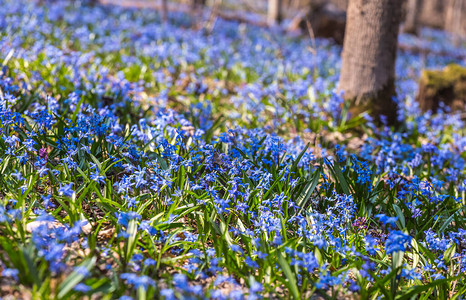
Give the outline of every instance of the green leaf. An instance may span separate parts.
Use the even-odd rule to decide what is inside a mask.
[[[316,170],[312,176],[312,178],[308,183],[299,196],[296,202],[299,209],[297,213],[298,215],[302,211],[311,197],[315,189],[316,188],[320,178],[321,177],[322,167],[320,167]]]
[[[403,213],[401,209],[398,205],[394,204],[392,206],[396,213],[402,227],[402,228],[399,229],[404,229],[406,226],[405,218]]]
[[[77,116],[80,110],[80,108],[85,99],[84,96],[81,96],[81,98],[77,105],[76,106],[76,107],[71,118],[72,122],[75,123],[77,118]]]
[[[307,145],[305,147],[293,162],[291,170],[292,169],[293,171],[297,169],[297,166],[299,162],[309,147],[310,143],[307,143]]]
[[[326,163],[327,164],[334,175],[336,180],[337,180],[340,185],[341,189],[342,189],[344,194],[349,195],[351,194],[351,192],[348,184],[341,170],[341,167],[336,163],[332,165],[327,159],[324,159]]]
[[[94,163],[95,163],[100,171],[102,168],[102,166],[98,159],[93,155],[91,154],[89,154]]]
[[[369,295],[375,292],[378,287],[384,295],[389,299],[391,299],[392,298],[389,292],[385,287],[387,282],[393,279],[394,279],[397,274],[398,270],[396,269],[392,269],[392,271],[387,275],[381,279],[376,276],[377,275],[370,271],[369,272],[371,276],[376,282],[376,286],[372,286],[368,291]]]
[[[295,276],[292,272],[290,267],[286,259],[281,252],[277,252],[278,262],[281,268],[285,274],[285,276],[287,279],[286,284],[290,290],[292,295],[294,299],[300,299],[299,289],[298,289]]]
[[[82,281],[85,277],[84,275],[75,271],[73,271],[60,285],[58,289],[59,290],[58,295],[58,299],[64,299],[67,295],[76,285]],[[84,267],[89,271],[95,265],[96,261],[96,257],[92,257],[92,258],[86,260],[78,266],[83,267]]]
[[[272,192],[276,185],[280,183],[284,176],[286,172],[284,171],[282,171],[282,173],[273,183],[265,194],[264,193],[263,199],[267,199],[267,198]]]
[[[453,214],[446,220],[445,221],[440,228],[438,232],[439,234],[444,232],[446,228],[450,225],[455,216],[455,214]]]
[[[458,275],[460,276],[455,276],[450,278],[444,279],[436,280],[427,284],[422,285],[418,285],[410,288],[402,294],[396,297],[395,299],[398,300],[406,300],[410,299],[414,296],[419,295],[433,287],[436,287],[443,284],[462,278],[464,275]]]
[[[456,244],[454,243],[445,251],[444,255],[444,259],[447,264],[450,262],[456,252]]]

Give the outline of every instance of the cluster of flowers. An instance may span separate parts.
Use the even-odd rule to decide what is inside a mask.
[[[362,122],[369,135],[357,150],[344,144],[308,149],[306,138],[316,130],[342,131],[347,118],[341,95],[333,90],[337,81],[340,49],[325,40],[317,41],[317,51],[308,51],[309,40],[276,35],[265,30],[219,20],[211,34],[189,28],[184,14],[170,14],[170,22],[162,25],[156,14],[113,6],[79,6],[79,2],[59,2],[47,8],[29,2],[0,0],[0,52],[4,62],[0,80],[0,284],[26,287],[34,293],[57,293],[57,297],[112,294],[123,299],[138,297],[241,299],[263,297],[304,297],[316,292],[326,296],[329,291],[378,295],[386,293],[379,281],[392,279],[391,289],[409,293],[413,287],[444,279],[456,281],[449,294],[463,291],[466,283],[459,276],[466,271],[466,233],[463,214],[466,188],[464,124],[459,115],[450,114],[447,108],[421,115],[413,99],[416,77],[422,66],[438,66],[457,59],[448,57],[424,57],[402,53],[397,64],[401,129],[398,133],[387,126],[377,127],[367,115]],[[425,31],[426,39],[440,39],[439,32]],[[448,52],[462,51],[446,43]],[[294,128],[295,138],[283,133]],[[228,115],[223,126],[219,115]],[[309,124],[301,132],[298,124]]]

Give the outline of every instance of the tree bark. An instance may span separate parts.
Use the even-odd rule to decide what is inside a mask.
[[[276,24],[280,24],[283,18],[283,10],[282,12],[283,4],[283,0],[268,0],[268,10],[267,21],[270,27]]]
[[[333,0],[329,2],[333,3],[338,9],[340,9],[346,11],[348,4],[348,0]]]
[[[167,22],[168,18],[168,0],[162,0],[162,18],[163,22]]]
[[[432,27],[440,29],[443,29],[444,25],[445,13],[445,3],[449,0],[423,0],[421,12],[419,17],[420,19],[420,23],[424,26]]]
[[[343,91],[345,99],[353,102],[353,112],[361,112],[369,109],[374,116],[385,115],[390,123],[396,123],[396,105],[392,98],[395,94],[395,65],[397,50],[397,41],[402,12],[402,0],[349,0],[347,19],[342,57],[342,65],[339,85],[339,89]]]
[[[449,0],[447,5],[445,21],[445,30],[446,30],[459,36],[465,36],[466,32],[466,0]]]
[[[203,16],[204,7],[206,3],[206,0],[192,0],[191,5],[191,13],[192,15],[195,19],[196,26],[199,25],[199,21],[202,20]]]
[[[418,35],[419,31],[419,18],[421,9],[422,1],[420,0],[407,0],[406,15],[406,16],[403,29],[405,33],[409,33],[411,34]]]
[[[193,10],[197,10],[201,8],[206,5],[205,4],[206,0],[192,0],[191,5]]]
[[[315,37],[331,38],[339,45],[343,46],[346,22],[346,12],[340,9],[332,3],[315,3],[311,2],[309,6],[309,11],[306,17],[301,22],[300,26],[306,33],[308,30],[308,23],[310,23],[311,28]]]

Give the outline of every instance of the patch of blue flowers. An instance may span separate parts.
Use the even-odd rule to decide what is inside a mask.
[[[466,64],[459,59],[465,48],[453,45],[443,33],[425,29],[418,40],[401,35],[400,43],[416,43],[429,50],[441,41],[443,56],[424,56],[400,52],[397,67],[400,129],[377,125],[368,115],[352,116],[335,87],[338,79],[341,49],[325,40],[317,40],[314,51],[309,51],[310,41],[217,19],[211,32],[192,28],[195,18],[172,12],[168,23],[161,22],[158,12],[114,6],[86,6],[77,1],[43,6],[26,1],[0,0],[0,185],[0,297],[19,294],[36,298],[109,297],[123,299],[236,299],[334,297],[357,295],[362,298],[409,298],[423,293],[435,298],[457,297],[465,294],[466,234],[464,213],[466,185],[464,120],[443,106],[436,112],[421,113],[414,99],[417,75],[423,67],[440,67],[450,62]]]

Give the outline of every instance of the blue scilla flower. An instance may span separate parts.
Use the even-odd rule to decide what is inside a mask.
[[[389,254],[400,251],[402,252],[405,251],[408,244],[411,241],[412,237],[400,231],[396,230],[390,232],[385,243],[385,251],[388,255]]]
[[[11,176],[15,178],[17,178],[15,179],[19,182],[23,180],[24,180],[24,178],[22,174],[19,170],[15,170],[15,171],[11,173]]]
[[[452,240],[447,238],[440,237],[434,232],[430,229],[426,231],[425,232],[425,243],[431,251],[438,251],[443,252],[447,250],[450,246],[452,242]]]
[[[414,269],[407,269],[405,265],[401,270],[401,272],[400,276],[409,280],[422,280],[422,275],[419,273]]]
[[[4,141],[11,147],[13,147],[15,144],[20,142],[20,139],[15,135],[10,136],[5,138],[4,136]]]
[[[142,261],[144,257],[143,256],[142,254],[136,253],[138,254],[134,254],[131,259],[133,261]]]
[[[369,188],[369,192],[372,188],[372,181],[371,177],[373,172],[370,168],[370,167],[366,161],[361,161],[354,155],[352,155],[353,166],[354,170],[358,175],[357,181],[356,181],[358,184],[367,186]]]
[[[333,276],[328,272],[320,272],[318,281],[316,284],[316,288],[321,289],[326,289],[329,287],[336,286],[342,283],[342,275],[334,276]]]
[[[59,190],[60,195],[62,195],[66,197],[71,198],[73,196],[74,192],[72,189],[73,183],[68,183],[70,184],[66,184],[60,187]]]
[[[241,254],[243,254],[243,251],[240,246],[236,244],[232,244],[230,247],[230,249],[234,252]]]
[[[145,275],[139,275],[132,273],[124,273],[120,275],[120,279],[126,280],[129,284],[133,285],[136,289],[141,288],[146,289],[150,286],[155,286],[155,281],[149,277]]]
[[[364,239],[365,244],[365,248],[369,255],[375,255],[377,249],[378,243],[377,239],[374,238],[368,235]]]
[[[175,295],[175,293],[173,289],[162,289],[160,293],[162,297],[164,297],[165,300],[173,300],[177,299]]]
[[[99,174],[99,172],[96,168],[94,172],[90,174],[90,179],[96,182],[103,184],[105,183],[105,176]]]
[[[244,297],[243,291],[239,290],[234,290],[230,292],[228,296],[229,299],[238,300],[243,299]]]
[[[115,216],[116,214],[118,224],[125,227],[128,227],[129,221],[134,220],[141,220],[141,215],[138,214],[138,213],[130,211],[131,212],[125,212],[115,213]]]
[[[146,260],[145,258],[144,265],[147,266],[155,266],[157,263],[154,259],[148,258]]]
[[[12,278],[16,280],[18,280],[18,276],[19,272],[17,269],[9,268],[4,268],[1,274],[4,277],[8,277]]]
[[[189,289],[189,285],[188,281],[187,276],[183,274],[178,273],[173,276],[173,283],[175,286],[177,288],[181,290],[187,290]]]
[[[398,219],[398,217],[389,217],[383,214],[378,214],[374,216],[379,219],[379,220],[382,224],[387,225],[395,226],[395,224]]]
[[[247,266],[254,269],[258,269],[259,267],[259,265],[253,260],[252,260],[250,256],[246,256],[245,262]]]
[[[153,236],[157,234],[157,232],[156,228],[150,225],[152,223],[149,220],[145,220],[140,223],[139,228],[141,230],[147,231],[149,234]]]
[[[90,274],[89,270],[85,267],[81,266],[78,266],[74,268],[74,272],[75,272],[85,277],[88,277]]]
[[[79,283],[72,289],[75,291],[83,293],[87,293],[93,289],[89,286],[83,283]]]

